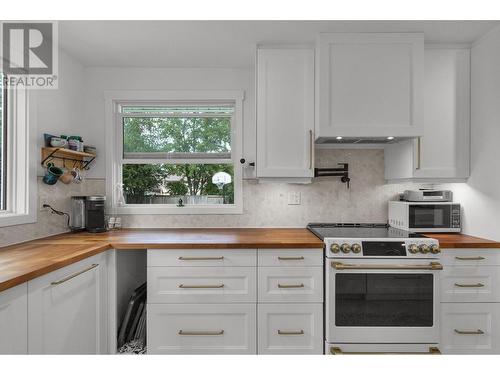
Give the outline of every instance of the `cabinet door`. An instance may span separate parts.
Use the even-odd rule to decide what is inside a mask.
[[[423,136],[413,140],[408,140],[386,146],[385,155],[386,159],[386,180],[405,179],[463,179],[469,177],[469,167],[470,153],[469,149],[470,115],[470,51],[466,49],[441,49],[427,48],[425,52],[424,103],[424,121]]]
[[[273,49],[262,48],[257,50],[257,177],[272,178],[308,178],[313,177],[314,129],[314,50],[307,48]]]
[[[105,253],[86,259],[28,282],[28,345],[30,354],[97,354],[106,352],[106,319],[107,301],[106,262]]]
[[[384,137],[388,136],[403,137],[422,135],[423,111],[423,93],[422,89],[423,69],[423,33],[323,33],[319,36],[317,48],[319,68],[317,82],[319,88],[317,136],[322,137]]]
[[[259,354],[322,354],[324,341],[323,336],[323,304],[258,304],[258,350]]]
[[[0,293],[0,354],[27,354],[27,284],[25,283],[1,292]]]
[[[500,311],[500,303],[441,303],[441,309],[442,313],[441,318],[441,344],[440,346],[444,354],[500,354],[500,337],[499,333]]]

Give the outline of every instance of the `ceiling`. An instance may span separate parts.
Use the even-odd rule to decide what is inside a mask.
[[[424,32],[426,42],[435,43],[471,43],[500,23],[499,21],[60,21],[59,26],[59,42],[63,49],[85,66],[126,67],[249,67],[254,65],[255,45],[269,43],[313,43],[318,32]]]

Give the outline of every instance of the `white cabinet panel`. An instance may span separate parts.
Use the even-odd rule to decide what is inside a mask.
[[[314,129],[314,50],[310,48],[267,48],[261,47],[257,51],[257,178],[308,178],[313,177]]]
[[[323,249],[280,249],[276,250],[266,249],[259,249],[258,254],[258,263],[259,267],[266,266],[276,267],[309,266],[323,266]]]
[[[475,267],[484,266],[500,266],[500,251],[497,249],[467,249],[442,249],[441,261],[443,265],[456,266],[477,266]]]
[[[415,140],[409,140],[386,146],[386,180],[409,179],[464,179],[469,176],[470,146],[470,51],[466,49],[447,49],[425,48],[424,102],[424,120],[423,135]]]
[[[441,274],[441,298],[442,302],[500,302],[500,266],[445,266]]]
[[[181,267],[177,268],[165,267],[148,267],[147,277],[148,281],[148,303],[220,303],[243,302],[256,302],[256,267]]]
[[[442,313],[441,317],[441,347],[443,352],[447,354],[500,354],[500,304],[496,303],[443,303],[441,306]]]
[[[258,270],[258,302],[274,302],[278,303],[283,302],[323,302],[323,267],[260,267]]]
[[[258,304],[258,354],[323,354],[323,303],[315,304]]]
[[[402,137],[422,135],[423,109],[423,94],[422,90],[423,70],[423,33],[321,33],[317,42],[318,70],[317,82],[319,93],[317,137],[353,136],[378,137],[391,136]]]
[[[27,283],[25,283],[0,292],[0,354],[28,354],[27,335],[27,287]]]
[[[161,266],[184,267],[192,267],[199,266],[203,267],[210,266],[225,267],[248,266],[256,266],[256,249],[191,249],[187,250],[179,249],[167,249],[163,250],[159,249],[150,249],[147,254],[147,262],[149,267]]]
[[[32,280],[28,282],[28,348],[30,354],[93,354],[106,353],[107,327],[107,268],[105,254],[99,254]]]
[[[153,304],[148,304],[147,319],[148,354],[256,354],[256,304],[229,304],[219,305],[215,304],[193,305]]]

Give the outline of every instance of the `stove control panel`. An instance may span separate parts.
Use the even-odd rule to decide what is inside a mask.
[[[430,238],[416,238],[398,239],[396,238],[386,239],[333,238],[329,239],[325,238],[326,250],[326,256],[330,258],[345,257],[371,257],[378,258],[382,257],[391,258],[397,257],[418,258],[439,258],[441,251],[437,240]]]

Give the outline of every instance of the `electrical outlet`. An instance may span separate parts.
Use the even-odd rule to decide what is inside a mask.
[[[288,195],[288,205],[300,205],[301,203],[301,193],[299,192],[289,192]]]
[[[49,210],[50,209],[42,206],[47,202],[45,202],[41,200],[39,200],[39,211],[42,212],[48,212]]]

